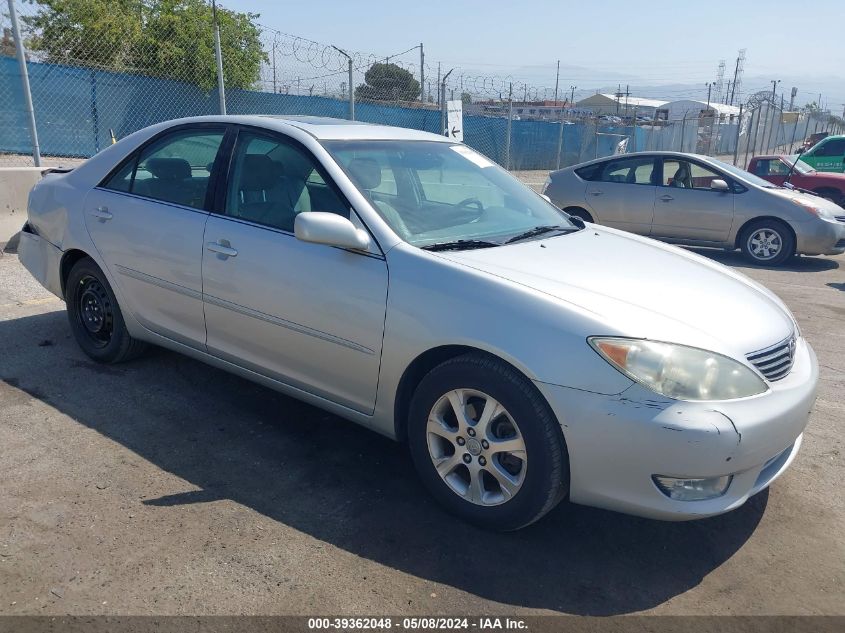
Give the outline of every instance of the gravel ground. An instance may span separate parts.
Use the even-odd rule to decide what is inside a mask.
[[[712,258],[741,269],[779,293],[794,310],[822,365],[822,385],[802,451],[791,469],[770,489],[728,515],[691,523],[662,523],[564,504],[534,526],[511,535],[487,534],[443,514],[417,482],[404,447],[321,411],[173,353],[156,350],[131,363],[109,368],[89,362],[72,341],[61,302],[36,285],[12,254],[0,255],[0,614],[503,614],[554,613],[607,615],[646,612],[664,614],[845,614],[845,564],[842,438],[845,419],[845,258],[801,258],[782,270],[746,269],[737,255],[711,251]]]

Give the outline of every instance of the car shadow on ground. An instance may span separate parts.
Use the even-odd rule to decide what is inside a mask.
[[[118,366],[101,366],[85,358],[70,337],[63,311],[0,322],[0,379],[122,445],[158,467],[183,479],[200,490],[133,502],[161,508],[228,498],[287,526],[382,565],[505,604],[586,615],[624,614],[651,608],[698,585],[704,577],[727,560],[751,537],[765,510],[769,493],[760,493],[740,509],[722,516],[689,523],[657,522],[564,503],[538,523],[516,533],[500,534],[481,531],[442,512],[418,482],[404,446],[312,407],[175,353],[154,349],[140,359]]]
[[[747,260],[740,251],[728,251],[721,249],[711,248],[685,247],[689,251],[705,257],[727,266],[742,268],[771,269],[780,271],[803,272],[822,272],[839,268],[839,261],[825,257],[799,256],[793,256],[783,264],[773,268],[754,264]]]

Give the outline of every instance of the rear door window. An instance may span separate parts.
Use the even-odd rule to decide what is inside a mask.
[[[110,190],[130,193],[162,201],[200,209],[204,208],[212,169],[224,136],[224,129],[214,130],[204,129],[183,129],[167,135],[147,145],[107,180],[102,186]]]

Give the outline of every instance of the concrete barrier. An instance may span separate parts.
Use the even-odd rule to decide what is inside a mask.
[[[20,229],[26,220],[27,199],[30,190],[41,177],[42,171],[46,168],[30,167],[1,167],[0,172],[0,249],[13,242],[13,238]]]

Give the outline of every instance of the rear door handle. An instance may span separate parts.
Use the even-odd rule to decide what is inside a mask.
[[[659,199],[664,202],[668,202],[674,200],[674,197],[670,195],[666,194],[662,196]]]
[[[595,190],[588,192],[593,196],[598,196],[603,195],[603,191]]]
[[[238,251],[230,246],[229,242],[225,240],[221,240],[217,242],[210,242],[206,244],[207,250],[214,252],[221,256],[223,259],[237,256]]]
[[[109,220],[113,218],[113,213],[109,212],[107,206],[100,206],[90,212],[90,215],[104,222]]]

